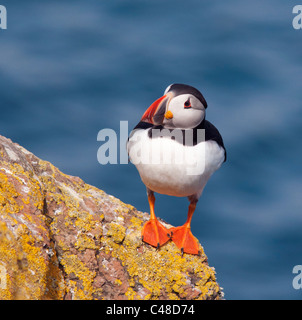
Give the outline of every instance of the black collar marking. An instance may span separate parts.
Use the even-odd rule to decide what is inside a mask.
[[[203,120],[200,124],[193,129],[193,144],[189,145],[187,143],[185,144],[185,130],[178,130],[175,132],[179,132],[182,134],[176,134],[175,136],[171,136],[172,129],[167,129],[160,125],[155,126],[152,124],[144,122],[139,122],[134,129],[139,129],[148,130],[148,135],[150,139],[159,138],[164,138],[164,137],[172,139],[181,144],[188,146],[194,146],[197,144],[197,129],[205,129],[205,142],[210,140],[214,141],[225,150],[225,162],[227,157],[226,150],[224,145],[223,140],[217,128],[213,124],[206,120]],[[203,141],[198,141],[199,143]]]

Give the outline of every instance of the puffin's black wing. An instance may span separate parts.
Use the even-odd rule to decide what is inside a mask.
[[[211,140],[216,141],[225,151],[225,158],[224,162],[226,161],[227,157],[227,155],[223,140],[217,128],[210,122],[206,120],[204,120],[205,138],[206,141]]]
[[[140,121],[135,127],[133,130],[138,129],[147,129],[154,126],[153,124],[142,121]]]
[[[146,122],[140,121],[133,129],[130,134],[128,138],[128,142],[129,140],[132,136],[134,134],[135,130],[140,129],[144,130],[148,129],[152,127],[154,127],[154,125]]]

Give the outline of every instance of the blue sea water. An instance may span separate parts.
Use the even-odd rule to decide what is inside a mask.
[[[204,246],[210,265],[215,267],[218,281],[224,289],[226,299],[302,299],[302,290],[295,290],[292,285],[294,265],[302,265],[302,166],[302,92],[301,88],[302,66],[302,30],[295,30],[292,25],[294,1],[270,0],[215,1],[143,0],[33,1],[2,0],[1,4],[6,6],[8,15],[8,30],[0,30],[0,134],[12,139],[42,158],[51,162],[67,174],[79,176],[86,182],[98,187],[143,211],[149,210],[144,186],[134,166],[122,164],[101,166],[97,160],[97,151],[101,144],[97,139],[98,131],[107,127],[119,132],[120,120],[129,121],[129,130],[136,125],[146,108],[173,82],[186,83],[197,87],[204,95],[208,103],[207,118],[221,131],[228,153],[228,160],[216,174],[210,179],[193,217],[192,231]],[[174,226],[185,222],[188,203],[187,199],[157,195],[156,214]]]

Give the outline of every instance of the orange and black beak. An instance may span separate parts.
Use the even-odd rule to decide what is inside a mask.
[[[158,99],[150,105],[150,107],[146,110],[141,119],[141,121],[148,122],[157,125],[162,124],[166,110],[168,99],[169,101],[170,97],[169,93],[165,95]]]

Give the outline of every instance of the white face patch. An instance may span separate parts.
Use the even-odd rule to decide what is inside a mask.
[[[184,129],[193,128],[197,126],[204,119],[205,115],[205,109],[202,103],[194,96],[190,94],[183,94],[175,97],[171,99],[167,107],[166,111],[170,111],[174,116],[171,118],[165,118],[163,124],[168,128],[180,128]],[[185,108],[186,101],[190,101],[191,107],[189,108]]]

